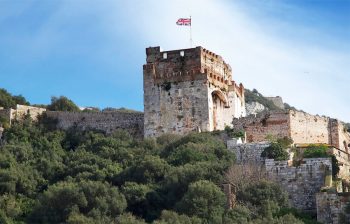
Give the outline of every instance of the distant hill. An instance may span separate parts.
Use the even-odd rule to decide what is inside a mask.
[[[255,89],[251,90],[247,89],[245,89],[245,101],[246,105],[247,115],[251,114],[255,114],[266,110],[287,110],[291,109],[296,110],[296,108],[291,106],[287,103],[283,103],[283,101],[281,97],[266,97],[264,96]]]

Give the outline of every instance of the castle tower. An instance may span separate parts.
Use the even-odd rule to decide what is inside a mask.
[[[232,119],[245,116],[245,111],[244,88],[242,84],[238,86],[232,79],[232,74],[231,67],[223,61],[221,57],[201,47],[169,51],[161,51],[159,47],[151,47],[146,49],[147,62],[143,67],[144,89],[144,133],[145,137],[156,137],[165,133],[184,134],[194,131],[207,131],[222,130],[227,126],[231,126]]]

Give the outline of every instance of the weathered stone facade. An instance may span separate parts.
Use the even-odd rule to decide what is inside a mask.
[[[317,143],[328,144],[349,153],[348,145],[350,144],[350,136],[343,124],[343,123],[338,120],[326,117],[308,114],[304,112],[289,110],[291,111],[275,111],[263,113],[256,117],[254,116],[250,116],[243,118],[233,120],[233,125],[235,129],[246,131],[247,139],[248,142],[258,142],[265,141],[267,136],[270,135],[281,138],[282,137],[289,137],[293,140],[295,144],[315,144]]]
[[[46,110],[45,108],[42,108],[24,105],[16,105],[16,109],[0,109],[0,116],[5,118],[9,121],[10,125],[12,121],[15,120],[22,120],[25,116],[29,115],[33,121],[37,121],[39,115],[43,114]]]
[[[321,188],[325,186],[325,180],[327,175],[331,176],[332,170],[332,163],[330,158],[311,158],[307,159],[304,159],[302,163],[298,166],[292,166],[286,161],[275,161],[272,159],[266,159],[265,164],[266,170],[269,177],[274,180],[282,186],[284,190],[288,192],[290,201],[293,206],[294,207],[301,210],[306,211],[316,212],[316,193],[320,192]]]
[[[144,108],[145,118],[144,131],[145,137],[156,137],[164,133],[185,134],[194,131],[205,131],[222,130],[226,125],[230,127],[233,117],[238,117],[245,116],[245,111],[244,88],[242,84],[238,86],[232,79],[232,74],[231,67],[223,61],[221,57],[201,47],[179,50],[161,52],[159,47],[151,47],[146,49],[147,58],[147,62],[143,67],[144,89]]]
[[[327,192],[320,192],[316,194],[317,210],[317,221],[324,224],[340,224],[341,219],[344,219],[341,221],[349,221],[350,219],[350,215],[345,213],[345,207],[349,205],[350,201],[350,194],[349,192],[345,193]]]
[[[120,129],[127,131],[134,136],[139,138],[143,137],[143,113],[139,112],[123,112],[119,111],[103,112],[69,112],[47,111],[46,116],[51,119],[56,121],[57,128],[66,130],[70,128],[77,128],[83,130],[97,130],[102,131],[108,134]]]
[[[236,156],[236,159],[237,163],[246,163],[251,162],[256,163],[256,162],[260,163],[264,163],[264,158],[261,157],[261,154],[264,150],[266,148],[271,144],[267,143],[256,143],[236,144],[230,144],[230,141],[228,141],[227,144],[229,150],[234,152]]]

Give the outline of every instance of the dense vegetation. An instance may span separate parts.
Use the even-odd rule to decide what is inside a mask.
[[[137,140],[122,132],[116,132],[110,136],[91,131],[85,132],[74,130],[65,131],[51,130],[43,123],[34,124],[28,119],[21,123],[15,123],[5,131],[0,149],[0,223],[109,223],[132,224],[152,223],[159,224],[186,223],[190,224],[203,223],[283,223],[287,224],[301,223],[305,220],[312,221],[288,209],[287,196],[277,184],[270,182],[263,177],[254,181],[243,181],[244,184],[236,184],[237,205],[231,210],[226,210],[226,198],[221,188],[222,184],[239,177],[249,177],[233,172],[228,176],[227,171],[234,167],[235,155],[227,150],[223,142],[208,133],[192,134],[182,137],[167,135],[154,139]]]

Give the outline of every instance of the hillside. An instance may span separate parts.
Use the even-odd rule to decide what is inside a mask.
[[[149,223],[160,224],[187,223],[192,224],[209,223],[222,224],[248,223],[280,223],[291,224],[316,223],[313,219],[288,207],[287,194],[276,183],[270,182],[265,176],[246,175],[233,171],[243,169],[235,164],[235,154],[227,149],[223,141],[208,133],[192,134],[182,137],[171,135],[165,135],[156,139],[136,140],[126,133],[120,131],[108,136],[93,131],[83,132],[73,129],[65,131],[47,129],[47,122],[32,123],[28,120],[21,123],[15,123],[4,132],[3,143],[0,148],[0,223],[95,223],[136,224]],[[234,209],[228,210],[226,204],[227,200],[221,185],[228,181],[235,183],[237,204]]]
[[[287,110],[291,109],[295,110],[297,109],[293,107],[288,104],[283,102],[281,97],[266,97],[264,96],[255,89],[251,90],[247,89],[245,89],[245,101],[246,105],[247,115],[259,113],[265,110]],[[274,102],[275,100],[277,101],[278,100],[280,102]]]

